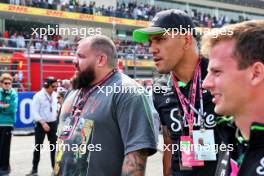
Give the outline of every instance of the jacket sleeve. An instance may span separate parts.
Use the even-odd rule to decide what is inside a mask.
[[[4,109],[3,104],[3,103],[2,100],[3,102],[2,97],[2,91],[0,87],[0,111],[2,111]]]
[[[9,106],[8,108],[2,108],[4,109],[2,113],[5,114],[12,114],[17,112],[18,102],[18,96],[16,92],[14,90],[11,95],[11,97],[10,102],[8,102],[6,103],[10,105]]]

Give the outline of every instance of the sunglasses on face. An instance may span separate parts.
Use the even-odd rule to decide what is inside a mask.
[[[11,82],[3,82],[4,85],[11,85]]]

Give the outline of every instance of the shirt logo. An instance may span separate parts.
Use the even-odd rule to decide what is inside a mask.
[[[257,174],[262,175],[264,175],[264,156],[260,161],[260,166],[258,166],[256,170]]]
[[[171,124],[171,128],[173,132],[179,132],[182,128],[182,124],[184,128],[189,126],[187,121],[185,117],[183,117],[183,125],[181,122],[178,118],[182,115],[181,114],[178,108],[172,108],[170,112],[170,118],[173,122]],[[215,126],[216,124],[215,119],[215,115],[213,114],[207,114],[207,112],[204,112],[204,123],[205,127],[210,128],[216,127]],[[201,117],[199,116],[195,116],[193,125],[196,126],[201,126]],[[200,113],[200,108],[199,111]]]

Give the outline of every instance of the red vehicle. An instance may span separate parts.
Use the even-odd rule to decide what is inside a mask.
[[[18,52],[14,52],[11,61],[11,71],[14,72],[18,72],[18,73],[22,79],[23,86],[29,91],[37,91],[41,89],[41,79],[43,80],[45,78],[49,76],[53,76],[57,78],[58,79],[70,79],[73,75],[75,71],[75,68],[73,63],[72,62],[75,56],[54,55],[50,54],[30,54]]]
[[[49,76],[53,76],[59,79],[70,79],[74,75],[75,69],[74,65],[72,62],[75,56],[71,56],[46,54],[30,54],[19,52],[14,52],[10,63],[11,67],[11,72],[17,72],[22,78],[23,87],[24,87],[29,91],[37,91],[41,89],[41,79],[44,79]],[[124,62],[120,59],[118,62],[118,68],[124,71]]]

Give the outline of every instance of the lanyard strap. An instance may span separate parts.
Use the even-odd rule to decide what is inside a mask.
[[[50,106],[50,112],[52,112],[52,102],[53,102],[52,98],[52,94],[51,93],[50,98],[47,92],[45,91],[44,93],[49,102]]]
[[[203,98],[202,83],[202,78],[201,69],[200,67],[199,73],[200,77],[199,75],[199,95],[200,109],[200,113],[198,110],[198,113],[196,112],[198,115],[198,117],[200,117],[201,128],[202,130],[205,129],[204,122],[204,111],[203,102]]]
[[[52,104],[52,94],[49,96],[47,92],[45,90],[45,93],[44,93],[50,104]]]
[[[188,122],[189,126],[189,135],[192,135],[194,118],[194,112],[198,114],[199,115],[201,115],[201,112],[198,112],[195,108],[195,103],[198,78],[199,78],[199,89],[200,99],[201,111],[203,111],[202,89],[201,84],[201,73],[200,60],[195,69],[195,71],[192,84],[190,87],[189,94],[189,98],[187,99],[181,92],[178,83],[176,75],[174,72],[172,74],[173,82],[182,107],[184,112],[184,116],[185,116]],[[190,107],[189,112],[188,111],[188,106]],[[202,115],[201,118],[202,120]],[[203,112],[202,113],[203,115]]]
[[[87,90],[83,89],[82,88],[78,94],[78,99],[77,98],[76,104],[78,105],[74,105],[73,108],[72,114],[77,117],[79,116],[82,110],[83,109],[86,102],[91,94],[100,86],[104,83],[116,72],[118,71],[115,69],[114,69],[106,75],[103,79],[94,85],[89,89]],[[82,97],[79,101],[78,100],[81,97]]]

